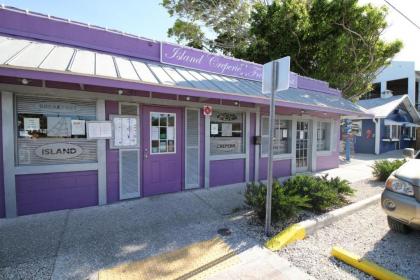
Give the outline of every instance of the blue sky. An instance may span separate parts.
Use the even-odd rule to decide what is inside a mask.
[[[0,4],[11,6],[65,18],[115,29],[152,39],[168,41],[175,41],[172,39],[167,38],[167,29],[172,26],[175,18],[170,18],[167,12],[160,4],[161,0],[119,0],[121,1],[109,0],[0,0]]]

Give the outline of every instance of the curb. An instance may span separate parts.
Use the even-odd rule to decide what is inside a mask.
[[[407,280],[403,277],[388,270],[383,267],[376,264],[366,259],[364,259],[342,248],[334,246],[331,251],[331,255],[340,260],[372,276],[377,279],[386,280]]]
[[[266,247],[272,251],[277,251],[281,249],[289,244],[296,242],[295,241],[304,239],[307,236],[313,234],[317,230],[324,227],[329,225],[340,219],[373,204],[377,203],[381,199],[381,194],[378,194],[363,200],[335,210],[324,214],[318,217],[300,222],[292,225],[287,228],[273,237],[265,243],[265,247]]]

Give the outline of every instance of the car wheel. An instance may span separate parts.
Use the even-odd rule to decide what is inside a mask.
[[[388,216],[387,219],[389,227],[391,230],[399,233],[407,234],[409,231],[409,227],[406,225]]]

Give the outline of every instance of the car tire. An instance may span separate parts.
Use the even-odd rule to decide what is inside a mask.
[[[392,231],[404,234],[407,234],[409,231],[409,227],[406,225],[388,216],[387,219],[389,227]]]

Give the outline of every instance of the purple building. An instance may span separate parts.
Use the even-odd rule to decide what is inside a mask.
[[[141,38],[121,32],[12,8],[0,7],[0,29],[1,155],[0,217],[10,217],[56,210],[108,204],[122,200],[187,190],[237,184],[266,179],[268,131],[268,98],[261,94],[262,65],[180,46]],[[291,88],[277,96],[277,117],[275,125],[275,151],[274,176],[280,177],[302,172],[338,167],[339,121],[341,116],[364,116],[366,111],[341,97],[341,92],[329,87],[328,83],[293,74],[291,78]]]

